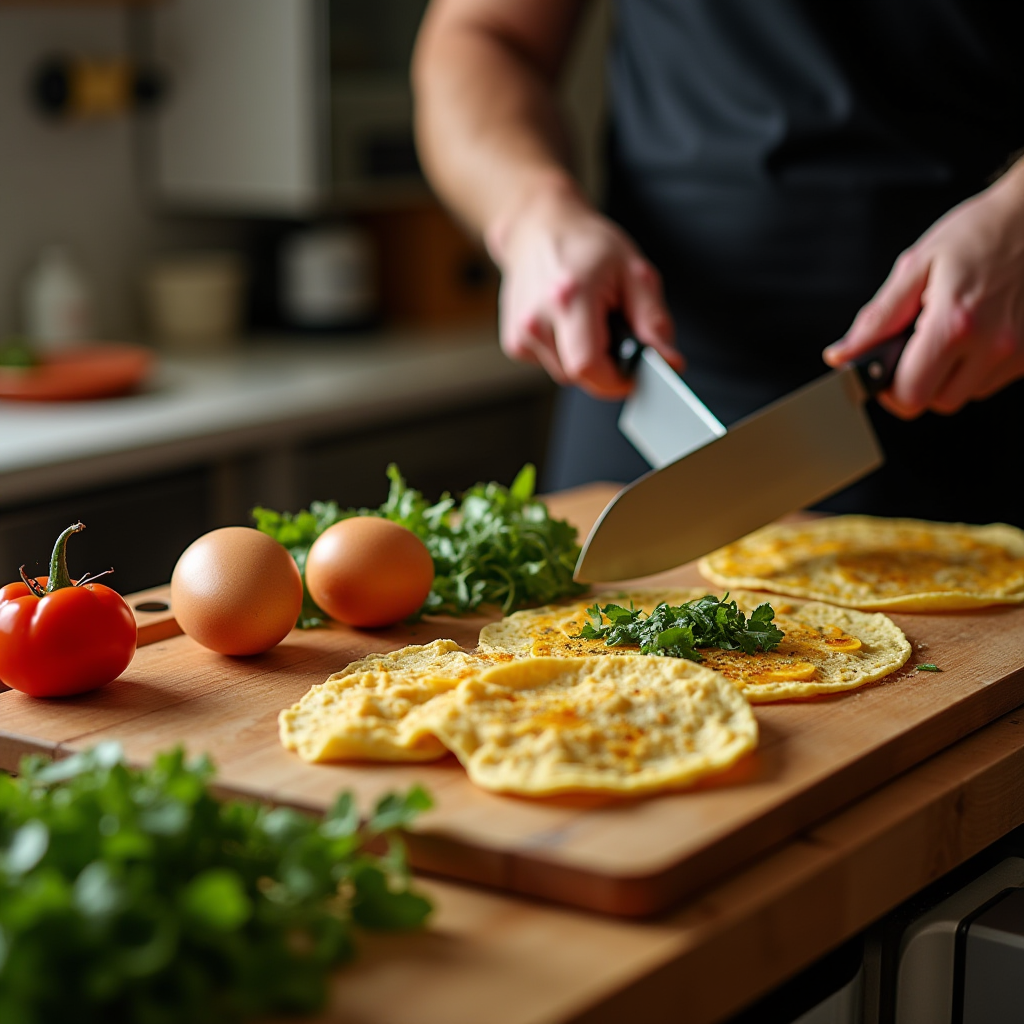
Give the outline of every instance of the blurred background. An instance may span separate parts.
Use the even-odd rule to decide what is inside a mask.
[[[13,581],[21,564],[42,575],[55,537],[76,518],[88,526],[71,551],[71,574],[117,567],[110,583],[123,593],[166,582],[179,552],[203,530],[248,520],[253,504],[296,511],[316,499],[375,506],[387,495],[386,465],[396,461],[411,484],[432,497],[492,478],[507,484],[524,461],[543,464],[553,389],[541,372],[505,361],[496,337],[497,275],[485,252],[434,201],[420,174],[413,145],[408,63],[425,0],[0,0],[0,576]],[[588,16],[564,81],[563,96],[581,179],[592,196],[599,196],[607,6],[598,2]]]

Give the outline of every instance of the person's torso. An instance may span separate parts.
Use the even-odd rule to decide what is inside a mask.
[[[801,362],[792,379],[805,378],[822,367],[817,352],[844,330],[853,314],[881,283],[896,256],[950,206],[981,189],[1024,141],[1024,63],[1019,54],[1024,5],[1003,0],[620,0],[610,67],[612,128],[609,208],[661,268],[675,311],[706,362],[782,350]]]
[[[651,175],[683,176],[694,182],[880,186],[925,183],[979,182],[995,173],[1024,136],[1024,60],[1020,59],[1024,5],[1007,0],[660,0],[624,0],[617,6],[616,39],[611,71],[618,154],[624,162]]]

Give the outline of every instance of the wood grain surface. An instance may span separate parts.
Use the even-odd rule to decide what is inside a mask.
[[[1024,608],[1002,608],[968,614],[894,616],[915,648],[909,668],[854,693],[756,707],[762,738],[759,750],[729,772],[692,790],[632,801],[595,798],[520,799],[487,793],[471,785],[454,758],[433,765],[306,765],[276,742],[276,713],[355,657],[446,636],[471,647],[485,618],[432,621],[380,631],[355,631],[342,627],[292,634],[272,652],[254,658],[226,658],[205,650],[185,636],[165,636],[142,648],[122,678],[92,695],[43,703],[14,692],[0,694],[0,767],[13,768],[21,753],[40,751],[60,756],[109,738],[121,741],[130,760],[141,761],[178,742],[215,757],[221,790],[320,811],[344,788],[353,789],[366,804],[388,790],[420,781],[435,795],[436,808],[423,817],[409,844],[413,861],[421,869],[616,914],[641,915],[660,910],[1024,702]],[[586,530],[613,491],[608,487],[591,487],[551,499],[552,509]],[[700,585],[693,566],[649,578],[650,584]],[[942,673],[915,673],[911,665],[922,660],[939,664]],[[153,622],[154,635],[171,626]]]
[[[438,906],[425,933],[366,939],[357,964],[336,974],[329,1009],[315,1024],[580,1024],[710,1024],[723,1020],[789,978],[1024,822],[1024,717],[1017,711],[1001,718],[701,892],[673,912],[650,922],[620,921],[440,881],[422,881]]]

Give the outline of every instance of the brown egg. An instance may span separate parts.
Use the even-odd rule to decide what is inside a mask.
[[[305,565],[306,585],[313,600],[333,618],[353,626],[368,627],[390,625],[410,616],[419,609],[430,592],[434,576],[433,560],[423,542],[410,531],[390,520],[369,516],[357,516],[339,522],[325,530],[310,548]]]
[[[171,582],[171,605],[174,616],[185,633],[207,648],[227,655],[249,655],[266,651],[281,641],[295,625],[303,600],[302,579],[296,564],[286,549],[272,538],[254,529],[245,527],[225,527],[201,536],[182,553],[173,571]]]

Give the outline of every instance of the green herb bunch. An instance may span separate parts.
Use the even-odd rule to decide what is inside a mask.
[[[216,800],[207,786],[212,773],[208,760],[187,763],[180,749],[161,755],[144,771],[124,767],[118,744],[105,744],[58,763],[26,758],[19,778],[0,777],[0,1020],[5,1024],[128,1022],[132,1024],[219,1024],[272,1013],[310,1012],[324,1004],[328,970],[354,956],[353,928],[404,929],[421,925],[431,905],[410,889],[402,843],[394,832],[431,804],[423,790],[383,798],[365,827],[350,794],[343,794],[321,821],[288,809]],[[386,854],[369,854],[366,843],[386,835]]]
[[[0,367],[20,369],[27,369],[37,365],[39,360],[34,351],[27,341],[17,338],[12,338],[5,340],[0,340]]]
[[[525,464],[509,488],[496,483],[480,483],[469,489],[460,502],[447,493],[435,504],[407,485],[394,463],[386,470],[391,483],[387,500],[377,509],[341,509],[335,502],[313,502],[309,509],[295,514],[277,512],[259,507],[251,510],[257,528],[288,548],[302,572],[310,545],[327,527],[350,516],[367,515],[385,517],[411,530],[424,542],[434,561],[435,577],[433,587],[421,611],[428,613],[466,614],[484,605],[497,605],[505,614],[520,607],[547,603],[560,597],[583,592],[586,588],[572,579],[579,552],[576,529],[565,521],[552,518],[543,502],[534,497],[535,468]],[[305,626],[318,625],[325,616],[307,596],[299,624]]]
[[[711,594],[676,607],[662,601],[648,616],[641,610],[610,604],[602,608],[596,604],[587,609],[592,622],[585,623],[578,637],[589,639],[604,639],[606,646],[638,646],[642,654],[702,660],[698,648],[715,647],[727,650],[740,650],[747,654],[775,649],[785,636],[773,622],[774,611],[770,604],[761,604],[747,618],[727,594],[720,600]]]

